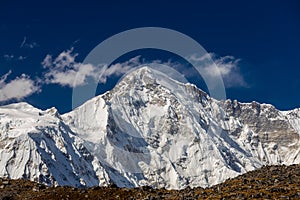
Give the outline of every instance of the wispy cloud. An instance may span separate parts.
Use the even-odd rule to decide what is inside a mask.
[[[25,43],[26,43],[26,39],[27,39],[25,36],[20,46],[20,48],[24,47]]]
[[[2,85],[5,84],[5,80],[6,81],[8,77],[12,72],[10,69],[9,72],[8,72],[1,77],[0,80],[0,87],[4,86]]]
[[[39,45],[35,42],[27,42],[27,38],[26,35],[20,45],[20,48],[30,48],[31,49],[36,47]]]
[[[241,59],[238,59],[233,56],[228,55],[226,56],[218,56],[217,54],[213,53],[208,53],[203,56],[199,57],[195,56],[192,56],[191,59],[196,60],[200,62],[207,63],[211,63],[209,64],[204,64],[203,67],[203,73],[204,73],[212,78],[216,77],[221,75],[223,79],[225,87],[227,88],[240,87],[248,87],[248,85],[240,71],[240,66],[239,66]],[[216,65],[216,67],[212,66],[211,62],[207,62],[205,61],[212,59]]]
[[[12,54],[5,54],[4,56],[3,54],[3,58],[7,61],[11,61],[16,60],[22,61],[26,59],[28,57],[24,56],[20,55],[22,56],[16,56]]]
[[[102,83],[106,83],[108,77],[115,76],[119,76],[123,75],[131,70],[136,67],[142,64],[141,59],[140,61],[140,56],[137,56],[125,62],[121,63],[117,63],[113,65],[111,65],[108,69],[108,65],[101,66],[103,67],[100,74],[99,75],[99,82]]]
[[[36,85],[34,81],[27,75],[23,74],[20,76],[12,80],[7,82],[8,75],[9,76],[12,72],[13,71],[9,71],[9,72],[3,75],[0,79],[0,102],[4,102],[15,99],[17,100],[21,100],[26,97],[31,95],[32,94],[37,92],[40,91],[40,87]]]
[[[73,48],[69,49],[71,50],[64,51],[55,58],[51,55],[46,56],[42,63],[43,67],[47,70],[45,74],[45,83],[50,84],[58,84],[62,86],[73,87],[81,86],[87,84],[87,79],[92,78],[95,82],[106,83],[108,77],[113,76],[119,76],[124,74],[129,71],[130,68],[139,64],[140,62],[138,57],[133,58],[123,63],[119,63],[109,66],[107,64],[103,64],[96,66],[89,64],[85,64],[75,61],[78,54],[73,53]]]

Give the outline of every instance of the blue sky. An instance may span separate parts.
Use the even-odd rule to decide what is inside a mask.
[[[37,107],[44,109],[54,106],[58,108],[61,113],[68,111],[72,108],[72,88],[67,84],[49,78],[50,70],[56,67],[52,65],[47,67],[43,62],[47,55],[52,57],[52,61],[63,54],[75,59],[72,65],[82,62],[91,50],[101,42],[111,36],[123,31],[134,28],[151,26],[169,28],[183,33],[194,39],[213,55],[216,62],[223,67],[227,98],[236,99],[242,102],[248,102],[254,100],[259,102],[270,103],[283,110],[300,107],[300,50],[300,5],[299,1],[275,1],[177,1],[146,1],[142,2],[136,1],[129,3],[113,1],[101,3],[94,1],[79,1],[75,3],[71,1],[53,1],[39,3],[33,2],[11,1],[1,2],[0,13],[0,105],[13,102],[26,101]],[[140,55],[142,59],[183,62],[180,58],[167,53],[147,50],[130,53],[122,57],[114,63],[126,63],[127,60]],[[114,80],[100,87],[99,93],[113,86]]]

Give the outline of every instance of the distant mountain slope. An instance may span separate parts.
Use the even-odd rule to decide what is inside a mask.
[[[83,145],[83,141],[79,138],[75,136],[68,126],[64,124],[55,108],[44,111],[39,110],[26,103],[19,103],[0,107],[0,176],[13,179],[22,178],[47,184],[48,185],[70,185],[76,187],[98,185],[107,181],[105,172],[101,167],[96,158],[89,153]]]

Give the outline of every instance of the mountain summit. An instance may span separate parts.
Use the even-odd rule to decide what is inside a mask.
[[[266,165],[300,163],[300,146],[299,142],[300,126],[300,110],[280,111],[270,104],[248,103],[240,103],[235,100],[218,101],[212,98],[192,84],[185,84],[168,77],[159,71],[147,67],[143,67],[126,75],[112,90],[90,100],[69,113],[61,115],[54,108],[44,111],[39,110],[25,103],[14,104],[0,107],[0,176],[11,178],[24,178],[51,185],[89,186],[115,184],[120,187],[134,187],[146,185],[159,188],[180,189],[187,187],[208,187],[222,182],[226,179]]]

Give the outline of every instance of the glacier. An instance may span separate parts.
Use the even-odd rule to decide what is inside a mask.
[[[241,103],[235,100],[216,100],[192,84],[179,82],[154,69],[147,67],[142,67],[126,75],[112,90],[91,99],[72,111],[61,116],[55,108],[42,111],[26,103],[18,103],[0,107],[0,176],[15,179],[20,178],[27,179],[49,185],[68,185],[76,187],[104,186],[115,184],[120,187],[129,187],[150,186],[155,188],[182,189],[188,187],[210,187],[231,178],[266,165],[284,164],[288,165],[300,163],[300,146],[299,142],[300,130],[300,109],[281,111],[269,104],[261,104],[256,102],[246,103]]]

